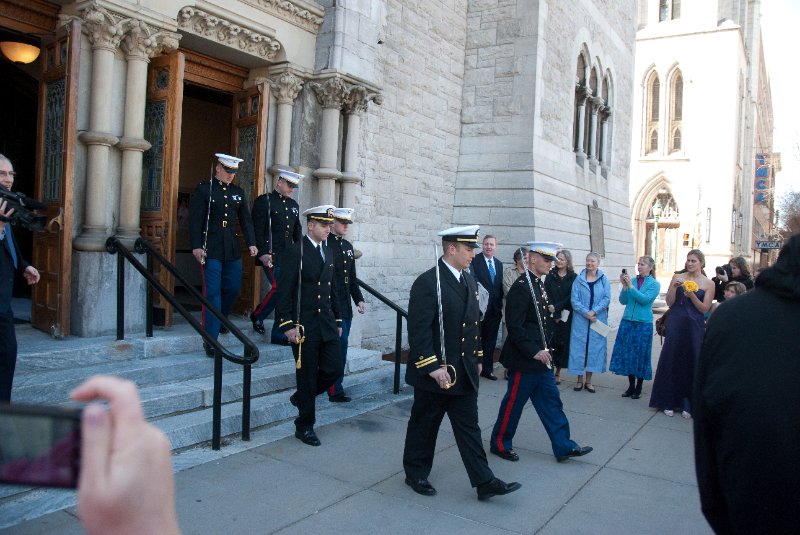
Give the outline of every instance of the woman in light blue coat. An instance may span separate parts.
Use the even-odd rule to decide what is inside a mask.
[[[653,319],[652,306],[660,291],[660,283],[655,279],[654,268],[655,262],[651,256],[642,256],[637,263],[638,276],[634,279],[624,272],[619,276],[622,287],[619,299],[620,303],[626,306],[617,334],[611,359],[610,371],[618,375],[628,375],[629,387],[621,396],[640,399],[643,381],[652,379],[651,352],[653,337]]]
[[[591,393],[596,393],[591,381],[593,373],[602,373],[606,371],[607,338],[590,329],[593,322],[599,321],[608,324],[608,310],[611,299],[611,289],[609,280],[599,267],[600,255],[593,252],[586,256],[586,267],[575,280],[572,287],[571,300],[573,311],[573,320],[570,339],[569,373],[578,376],[574,391],[579,391],[584,388]],[[585,385],[583,378],[584,372],[586,376]]]

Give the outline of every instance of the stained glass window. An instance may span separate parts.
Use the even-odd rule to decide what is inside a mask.
[[[239,166],[237,174],[237,181],[240,187],[244,189],[248,202],[253,202],[252,194],[254,187],[255,171],[254,173],[257,135],[257,126],[254,124],[238,128],[238,143],[236,155],[244,160]]]
[[[63,136],[65,115],[65,78],[47,84],[46,93],[44,140],[43,198],[44,202],[57,202],[60,198],[60,189],[63,166],[63,158],[64,140]]]
[[[146,104],[145,111],[145,121],[144,136],[147,141],[151,143],[151,148],[143,153],[143,171],[142,211],[160,211],[162,202],[162,192],[164,165],[165,121],[166,101],[151,101]]]

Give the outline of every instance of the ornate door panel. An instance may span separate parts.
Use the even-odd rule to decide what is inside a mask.
[[[74,20],[57,30],[53,36],[44,38],[41,57],[42,71],[39,94],[37,166],[35,197],[48,206],[44,212],[49,222],[44,231],[34,233],[32,261],[41,274],[41,280],[32,289],[32,324],[56,337],[68,336],[70,332],[72,229],[74,161],[76,144],[76,128],[81,29],[80,22]]]
[[[269,101],[269,87],[267,83],[261,83],[234,95],[232,129],[232,154],[244,160],[240,165],[235,182],[244,189],[246,196],[251,207],[255,197],[264,191],[266,142]],[[243,239],[242,251],[243,265],[242,288],[239,299],[235,305],[235,312],[242,314],[249,314],[259,302],[260,284],[260,267],[255,265],[255,260],[250,256]]]
[[[152,59],[148,71],[144,137],[153,146],[143,154],[141,221],[141,236],[156,247],[170,262],[175,263],[175,227],[180,148],[183,89],[184,57],[182,52],[178,51]],[[153,300],[154,306],[164,310],[164,320],[166,327],[172,324],[172,308],[159,294],[154,293]],[[161,283],[172,292],[174,281],[170,273],[155,266],[155,271]]]

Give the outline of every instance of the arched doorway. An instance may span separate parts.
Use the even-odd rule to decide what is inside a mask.
[[[670,277],[674,271],[682,267],[678,265],[677,253],[678,249],[680,223],[678,206],[669,190],[665,187],[661,187],[648,203],[648,212],[645,220],[646,226],[644,250],[646,254],[654,258],[656,262],[656,277]]]

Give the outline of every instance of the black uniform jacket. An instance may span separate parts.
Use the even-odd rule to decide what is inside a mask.
[[[443,389],[428,375],[442,364],[438,311],[436,274],[433,268],[420,275],[412,285],[409,301],[408,336],[410,348],[406,371],[406,382],[414,387],[437,393],[454,395],[477,391],[479,382],[477,367],[482,357],[476,280],[466,271],[462,272],[468,285],[465,289],[440,258],[438,265],[440,274],[444,325],[445,351],[448,363],[456,369],[456,384],[448,390]]]
[[[500,362],[508,369],[525,373],[534,373],[547,371],[547,366],[532,357],[547,346],[542,340],[538,318],[534,306],[526,276],[522,274],[511,287],[506,297],[506,307],[505,311],[508,336],[503,346],[500,357]],[[552,331],[552,321],[547,310],[549,303],[542,291],[543,286],[540,280],[533,273],[528,272],[537,300],[541,317],[545,323],[544,328],[545,336],[550,338]]]
[[[496,271],[493,283],[487,265],[486,258],[483,253],[479,253],[473,258],[470,269],[471,272],[478,282],[480,282],[489,294],[489,299],[485,315],[485,317],[494,317],[499,318],[502,316],[503,294],[502,277],[503,279],[503,263],[496,258],[493,258]]]
[[[256,245],[248,203],[242,188],[233,184],[228,185],[216,179],[199,183],[191,196],[189,226],[191,249],[204,247],[204,235],[206,231],[206,222],[208,217],[207,258],[223,261],[230,261],[242,258],[236,223],[239,221],[247,247]],[[209,198],[211,206],[209,210]]]
[[[334,282],[338,299],[338,309],[343,319],[350,319],[354,316],[350,298],[356,304],[365,300],[356,281],[356,272],[354,250],[351,242],[341,237],[331,234],[326,242],[333,251],[336,273]]]
[[[291,245],[286,249],[281,265],[277,294],[276,317],[280,330],[285,332],[295,327],[297,319],[297,294],[298,274],[300,267],[302,246],[302,276],[300,298],[300,322],[303,326],[306,339],[328,341],[339,338],[338,329],[341,323],[337,303],[336,291],[333,281],[335,272],[333,251],[323,243],[326,259],[324,263],[319,253],[306,236],[299,241]]]
[[[6,223],[6,234],[4,238],[0,243],[0,315],[8,316],[12,315],[11,301],[14,283],[15,271],[11,254],[9,250],[10,244],[8,238],[8,234],[11,227],[11,223]],[[16,271],[22,274],[29,265],[22,256],[14,235],[13,243],[17,259],[17,266]]]
[[[302,228],[299,219],[299,204],[290,197],[286,197],[274,190],[270,193],[261,195],[253,203],[252,216],[258,253],[258,257],[268,254],[273,254],[273,263],[277,264],[279,255],[290,245],[300,240],[302,236]]]

